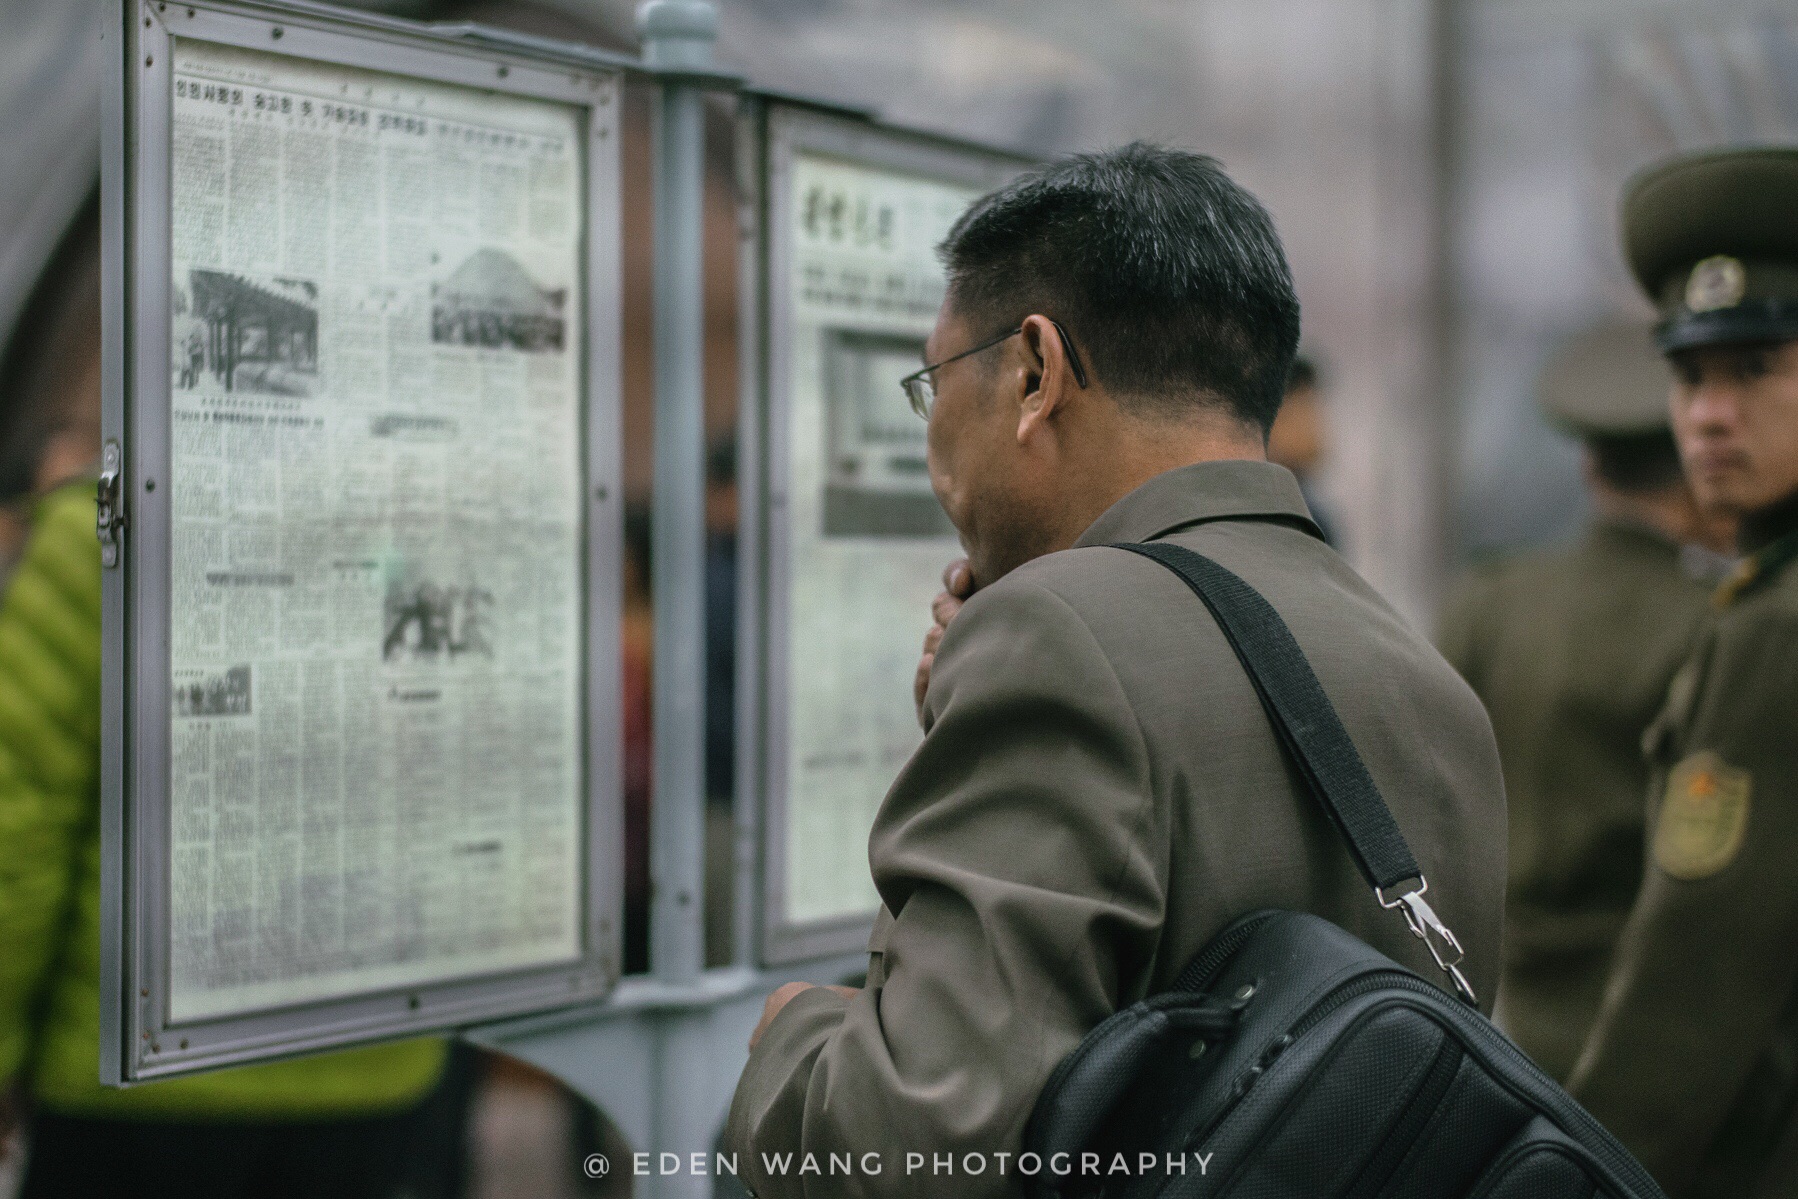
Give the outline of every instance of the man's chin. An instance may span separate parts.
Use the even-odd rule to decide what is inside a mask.
[[[967,546],[969,567],[976,589],[984,588],[992,584],[1016,567],[1017,562],[1007,560],[1004,555],[995,555],[989,551],[984,551],[975,547]]]
[[[1702,507],[1737,517],[1749,514],[1756,510],[1759,490],[1742,471],[1728,468],[1695,468],[1688,466],[1688,482],[1694,497]]]
[[[977,589],[990,586],[1016,569],[1049,551],[1045,549],[1027,549],[1020,547],[1011,547],[995,552],[991,550],[981,553],[969,550],[969,564]]]
[[[1754,485],[1739,475],[1733,473],[1720,477],[1693,479],[1693,493],[1703,507],[1737,518],[1752,517],[1756,514],[1784,503],[1798,493],[1798,489],[1782,491]]]
[[[949,513],[961,534],[961,540],[977,587],[989,586],[1020,566],[1057,548],[1054,537],[1032,519],[1033,514],[1018,501],[1004,500],[983,505],[976,520],[971,512],[963,512],[964,519],[957,519],[954,512]]]

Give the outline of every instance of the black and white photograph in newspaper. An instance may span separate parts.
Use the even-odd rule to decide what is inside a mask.
[[[490,659],[493,655],[491,611],[495,600],[491,590],[474,583],[448,584],[404,576],[391,580],[385,596],[382,659],[388,662],[443,660],[454,661],[470,654]]]
[[[261,278],[197,267],[189,272],[185,288],[177,281],[172,298],[172,342],[171,365],[174,387],[179,390],[258,394],[305,398],[314,395],[318,374],[318,288],[315,282],[283,277]]]
[[[216,671],[192,670],[177,671],[173,680],[176,714],[181,717],[211,717],[249,715],[252,709],[252,667],[246,663],[233,665]]]
[[[432,339],[434,343],[531,352],[562,352],[565,342],[566,288],[544,288],[512,254],[496,247],[484,247],[471,253],[445,278],[432,284]]]

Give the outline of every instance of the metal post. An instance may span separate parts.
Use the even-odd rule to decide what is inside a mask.
[[[664,77],[654,137],[654,299],[655,389],[652,566],[654,612],[653,795],[651,814],[651,969],[662,982],[678,985],[694,983],[703,969],[704,755],[704,529],[703,314],[704,93],[698,81],[675,74]],[[646,65],[667,71],[709,71],[717,17],[707,0],[649,0],[637,9]]]
[[[705,171],[704,93],[700,82],[679,72],[710,70],[717,12],[707,0],[649,0],[637,9],[645,63],[664,74],[654,128],[654,298],[655,388],[652,565],[654,636],[650,942],[650,969],[663,984],[696,986],[703,972],[705,633],[703,226]],[[703,1073],[699,1042],[679,1016],[657,1021],[651,1063],[651,1148],[690,1152],[708,1149],[712,1112],[693,1102],[693,1084]],[[642,1179],[650,1196],[704,1195],[708,1179],[678,1175]]]

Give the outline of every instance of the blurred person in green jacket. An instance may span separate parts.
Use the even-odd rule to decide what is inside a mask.
[[[1572,545],[1514,554],[1473,568],[1458,584],[1442,617],[1438,646],[1486,704],[1493,722],[1508,793],[1509,847],[1502,971],[1495,1019],[1550,1075],[1565,1080],[1598,1013],[1610,959],[1642,880],[1648,766],[1641,742],[1693,640],[1717,578],[1727,567],[1734,522],[1701,511],[1682,475],[1666,412],[1671,375],[1654,350],[1646,324],[1606,324],[1577,334],[1559,349],[1538,380],[1538,401],[1548,421],[1581,441],[1594,518]]]
[[[0,495],[26,496],[27,541],[0,600],[0,1142],[19,1111],[27,1111],[30,1136],[21,1199],[179,1195],[183,1199],[446,1196],[457,1189],[465,1090],[442,1084],[446,1048],[441,1040],[417,1040],[115,1089],[99,1084],[99,754],[101,575],[91,470],[98,453],[99,301],[97,212],[90,201],[46,269],[0,364]]]

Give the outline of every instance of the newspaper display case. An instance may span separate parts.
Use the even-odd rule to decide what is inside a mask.
[[[620,892],[619,104],[620,66],[523,38],[504,42],[307,4],[122,2],[106,32],[114,70],[103,165],[105,410],[99,521],[103,568],[103,1080],[124,1083],[539,1011],[605,996],[617,978]]]
[[[739,793],[758,815],[759,893],[747,897],[760,961],[772,965],[862,949],[879,902],[869,875],[867,840],[873,816],[894,777],[922,739],[912,702],[912,680],[941,570],[962,551],[932,491],[926,463],[925,424],[911,409],[898,381],[918,367],[945,288],[936,246],[970,202],[1016,175],[1030,160],[993,149],[884,126],[851,112],[759,93],[744,97],[739,168],[749,237],[744,269],[745,387],[742,409],[743,595],[754,597],[741,622]]]

